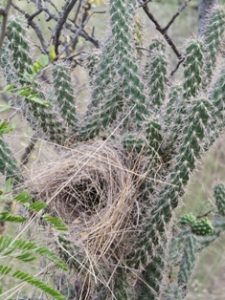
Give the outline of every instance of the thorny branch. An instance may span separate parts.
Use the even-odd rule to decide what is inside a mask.
[[[36,10],[33,14],[29,14],[14,3],[12,5],[16,10],[26,18],[28,26],[32,28],[36,34],[39,40],[42,53],[48,54],[49,50],[49,46],[53,43],[57,57],[65,52],[68,56],[72,54],[67,50],[71,48],[71,51],[74,51],[79,37],[83,38],[87,41],[93,44],[97,48],[100,46],[99,41],[95,39],[93,35],[88,34],[85,27],[89,19],[89,16],[87,10],[82,11],[82,24],[77,24],[76,19],[72,20],[71,21],[69,17],[71,13],[74,13],[76,17],[80,12],[80,5],[76,6],[78,0],[68,0],[61,10],[58,9],[54,3],[50,0],[45,0],[43,5],[42,1],[30,0],[35,4]],[[55,28],[48,28],[54,33],[52,33],[50,41],[46,41],[41,29],[35,19],[37,17],[44,12],[46,18],[45,20],[48,24],[48,22],[52,21],[56,22]],[[69,38],[70,42],[65,41],[60,38],[66,35],[70,37]],[[62,34],[63,30],[67,30],[67,34]],[[62,48],[59,52],[59,46],[62,46]],[[81,5],[82,0],[80,0]]]
[[[64,7],[58,21],[53,38],[53,42],[55,47],[56,54],[58,54],[58,48],[60,44],[60,38],[61,32],[65,23],[66,23],[68,17],[71,12],[77,1],[78,0],[70,0],[72,1],[67,1],[67,2]]]
[[[5,35],[6,33],[6,28],[9,11],[12,3],[12,0],[8,0],[6,5],[5,9],[0,9],[0,16],[2,16],[1,32],[0,35],[0,50],[1,52],[1,48],[3,44]]]
[[[21,158],[21,165],[24,166],[27,164],[32,153],[32,152],[34,149],[37,142],[37,138],[38,136],[36,132],[31,138],[30,142],[29,143],[25,149],[25,150]]]
[[[172,17],[166,26],[164,27],[161,26],[152,13],[151,13],[147,4],[147,2],[144,2],[143,7],[143,9],[150,20],[154,23],[156,30],[160,32],[177,57],[179,61],[175,69],[171,72],[171,76],[173,76],[183,62],[184,61],[184,57],[182,55],[179,51],[177,47],[170,36],[168,35],[168,31],[169,29],[175,21],[186,8],[191,1],[192,0],[186,0],[180,7],[178,10]]]
[[[81,8],[84,3],[84,0],[67,0],[61,10],[56,6],[52,0],[31,0],[31,2],[35,4],[36,10],[31,15],[12,2],[12,0],[8,0],[8,5],[4,11],[8,12],[8,8],[10,5],[26,18],[28,26],[32,28],[36,34],[40,43],[40,48],[43,53],[48,54],[50,44],[53,43],[57,57],[57,58],[64,53],[66,53],[68,57],[72,57],[78,41],[79,37],[81,37],[93,44],[97,48],[100,46],[99,41],[95,39],[93,35],[88,34],[85,28],[90,18],[89,11],[91,5],[82,10]],[[168,33],[169,28],[173,25],[175,21],[192,0],[185,0],[178,10],[169,21],[165,27],[161,26],[149,9],[148,4],[150,1],[145,0],[140,2],[148,18],[155,24],[155,27],[162,35],[177,57],[178,59],[178,63],[175,69],[171,72],[171,76],[173,76],[183,62],[184,58],[178,49],[176,45]],[[54,29],[51,29],[53,33],[52,33],[50,41],[47,41],[36,19],[41,13],[44,13],[46,18],[46,22],[54,21],[56,24]],[[69,36],[69,42],[62,39],[65,35]],[[1,12],[4,18],[4,13],[0,9],[0,14]],[[5,28],[2,32],[2,37],[5,31]],[[73,12],[73,16],[71,19],[70,16]],[[62,34],[66,30],[67,34]],[[77,17],[81,15],[81,19]],[[80,23],[78,25],[78,18]],[[1,46],[1,39],[0,44]]]

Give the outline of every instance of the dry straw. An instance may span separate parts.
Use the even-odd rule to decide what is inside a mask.
[[[132,154],[128,154],[117,146],[112,144],[95,141],[91,143],[79,144],[73,149],[68,150],[63,157],[60,154],[60,161],[54,157],[49,163],[41,165],[30,172],[29,179],[29,183],[32,187],[32,191],[36,191],[40,198],[45,199],[49,204],[49,209],[52,215],[61,217],[69,226],[69,238],[75,248],[79,248],[79,252],[84,254],[85,268],[98,270],[103,265],[108,264],[108,270],[113,271],[118,264],[123,265],[123,258],[132,248],[134,238],[138,225],[138,211],[137,198],[140,191],[139,187],[145,174],[141,170],[144,164],[142,152],[134,161]]]

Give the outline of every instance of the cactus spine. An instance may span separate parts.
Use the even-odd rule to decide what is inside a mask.
[[[75,110],[74,99],[74,95],[73,88],[71,80],[69,73],[69,69],[63,66],[58,65],[55,68],[53,76],[54,76],[54,86],[57,99],[57,102],[60,109],[60,112],[67,124],[73,131],[77,129],[76,108]]]
[[[159,108],[165,100],[166,94],[167,69],[167,61],[165,55],[165,46],[160,42],[156,41],[151,44],[149,48],[149,52],[148,61],[149,61],[146,66],[145,71],[146,82],[149,89],[148,98],[150,99],[150,103],[153,104],[153,107]]]
[[[25,33],[22,27],[18,21],[14,20],[9,22],[8,33],[9,47],[12,54],[13,64],[17,74],[20,85],[24,88],[22,94],[25,97],[24,100],[26,108],[24,112],[27,115],[27,108],[29,116],[28,119],[32,124],[33,126],[37,126],[41,127],[44,133],[49,137],[51,141],[61,144],[65,139],[65,129],[61,123],[57,119],[57,117],[52,110],[50,103],[46,104],[41,103],[46,101],[43,93],[39,91],[40,87],[38,85],[32,86],[32,61],[28,54],[29,48],[27,42],[24,37]]]
[[[14,183],[19,183],[21,180],[21,173],[17,165],[17,163],[9,147],[3,139],[4,138],[0,137],[0,172],[7,177],[5,178],[8,179],[12,179],[16,182]]]
[[[222,40],[224,33],[225,17],[225,13],[222,9],[216,8],[215,8],[211,15],[209,17],[209,21],[206,27],[206,29],[204,34],[205,56],[206,54],[205,76],[204,80],[206,80],[205,85],[206,85],[211,81],[213,73],[214,68],[215,68],[217,56]]]

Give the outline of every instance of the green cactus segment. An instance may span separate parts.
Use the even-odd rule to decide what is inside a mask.
[[[135,125],[142,123],[148,114],[145,104],[145,97],[143,93],[144,86],[138,74],[139,71],[135,55],[133,33],[134,19],[136,7],[136,1],[131,1],[113,0],[110,5],[110,9],[112,33],[112,37],[105,49],[99,65],[102,69],[97,73],[94,83],[95,88],[93,92],[91,106],[88,111],[88,116],[92,110],[94,113],[87,122],[86,127],[81,130],[81,135],[87,138],[94,137],[102,130],[106,128],[116,120],[119,112],[123,112],[127,113],[127,109],[131,109],[128,123],[135,118]]]
[[[183,291],[185,297],[187,285],[193,272],[196,262],[198,251],[198,242],[196,238],[191,234],[186,237],[184,241],[183,253],[178,274],[178,284],[181,288]]]
[[[123,144],[124,148],[131,152],[132,151],[136,151],[138,153],[142,152],[145,148],[146,150],[146,144],[144,140],[140,138],[130,134],[128,135],[126,135],[123,140]]]
[[[214,10],[213,11],[209,19],[209,21],[204,34],[205,54],[205,80],[204,78],[205,83],[204,84],[205,86],[211,81],[214,68],[215,68],[217,55],[220,47],[222,43],[225,29],[225,11],[220,7],[219,7]]]
[[[162,135],[161,128],[160,124],[156,121],[154,120],[150,120],[146,125],[146,139],[147,137],[149,151],[151,155],[151,157],[154,156],[159,156],[159,154],[163,139]]]
[[[163,113],[163,130],[165,134],[165,142],[164,144],[166,149],[165,153],[169,154],[168,158],[170,158],[171,154],[172,153],[176,151],[177,144],[179,144],[175,142],[180,138],[180,133],[183,129],[183,128],[185,121],[186,116],[185,113],[185,101],[183,95],[184,94],[183,87],[180,85],[176,85],[172,87]]]
[[[211,93],[210,94],[210,100],[214,107],[214,114],[215,116],[214,121],[215,131],[213,139],[214,140],[218,135],[223,128],[225,124],[224,118],[225,100],[225,71],[222,71],[218,79],[215,84]]]
[[[163,276],[163,259],[160,260],[160,271],[157,267],[157,272],[156,274],[153,267],[149,268],[149,265],[154,265],[159,261],[159,256],[154,254],[160,251],[163,253],[162,243],[166,237],[165,236],[167,225],[170,222],[173,215],[173,210],[178,206],[179,198],[183,192],[183,188],[187,183],[191,172],[195,166],[196,161],[199,157],[201,150],[201,141],[204,139],[205,133],[204,129],[208,122],[209,118],[209,111],[211,106],[207,100],[202,99],[195,103],[189,117],[189,121],[187,126],[184,130],[184,135],[183,142],[180,149],[180,154],[177,158],[177,161],[173,171],[167,181],[169,185],[164,188],[160,193],[156,206],[151,210],[146,218],[142,234],[139,238],[138,250],[134,256],[134,266],[142,269],[144,265],[146,270],[148,270],[148,277],[154,278],[154,282],[149,281],[148,284],[154,290],[157,281],[159,285]],[[150,259],[150,264],[148,262]]]
[[[29,47],[27,42],[25,39],[25,34],[24,30],[21,25],[17,20],[11,20],[8,25],[8,33],[9,49],[11,50],[14,67],[16,69],[18,77],[22,85],[28,81],[29,83],[29,75],[32,75],[32,61],[28,53],[29,53]]]
[[[162,275],[164,268],[163,253],[159,251],[158,250],[158,255],[153,258],[142,273],[142,277],[141,279],[138,283],[136,288],[137,292],[137,300],[154,300],[158,299],[159,294],[161,286],[161,280],[158,278],[162,279]]]
[[[129,300],[130,298],[127,292],[129,290],[127,280],[126,275],[123,269],[118,269],[116,273],[114,286],[113,291],[115,298],[119,300]]]
[[[197,41],[192,41],[188,46],[186,50],[184,66],[185,66],[184,71],[184,85],[183,83],[184,91],[184,97],[186,100],[192,97],[196,96],[202,85],[203,73],[204,58],[203,53],[203,47],[201,43]]]
[[[98,66],[100,62],[100,58],[99,54],[95,53],[92,53],[87,59],[87,63],[86,68],[87,68],[90,81],[90,85],[93,86],[93,81],[95,76],[98,69]],[[102,65],[103,69],[105,66],[104,62]],[[109,62],[111,61],[109,58]],[[100,69],[102,70],[101,67]]]
[[[205,133],[204,129],[207,124],[210,117],[209,113],[210,109],[210,103],[206,100],[202,99],[195,104],[189,117],[189,122],[187,122],[187,126],[184,130],[184,136],[180,151],[174,170],[167,181],[170,185],[165,187],[161,192],[159,196],[159,200],[156,207],[151,213],[148,220],[145,225],[143,241],[143,247],[146,248],[152,243],[151,250],[155,243],[159,242],[158,235],[164,234],[165,225],[171,220],[172,212],[177,206],[179,197],[183,191],[183,186],[187,184],[191,172],[195,166],[196,161],[199,157],[201,150],[201,141],[204,139]]]
[[[74,103],[74,93],[72,84],[70,76],[70,71],[65,67],[59,65],[55,67],[53,75],[54,77],[54,85],[56,96],[57,102],[59,106],[61,115],[63,117],[67,124],[72,130],[76,130],[77,126],[76,111]]]
[[[19,183],[22,179],[22,176],[20,172],[15,159],[11,151],[5,141],[0,137],[0,172],[7,177],[5,178],[7,179],[11,179],[15,180],[15,183]]]
[[[20,96],[24,97],[24,100],[26,105],[25,109],[23,106],[23,111],[26,116],[34,129],[38,129],[41,127],[43,131],[51,141],[58,143],[63,143],[65,136],[65,129],[62,123],[58,119],[57,113],[54,113],[50,104],[46,102],[45,97],[43,93],[39,92],[39,87],[33,83],[32,76],[32,61],[29,55],[29,47],[25,38],[25,32],[20,23],[15,20],[9,21],[8,31],[9,49],[11,50],[13,63],[15,69],[17,73],[18,79],[23,88],[20,91]]]
[[[151,46],[150,44],[150,54],[148,58],[149,62],[146,65],[145,70],[145,74],[147,86],[149,91],[148,96],[148,97],[153,105],[153,107],[160,107],[164,101],[166,96],[166,92],[167,70],[167,62],[164,49],[165,49],[164,45],[159,42],[155,41]]]
[[[214,196],[216,203],[217,208],[219,213],[221,216],[225,216],[225,186],[223,184],[219,184],[214,187]]]
[[[0,66],[3,72],[5,80],[7,84],[11,84],[13,85],[17,84],[18,80],[15,69],[11,62],[12,60],[11,56],[11,52],[9,48],[9,44],[7,40],[5,40],[2,49],[1,47],[0,58]]]
[[[112,87],[114,76],[114,68],[113,64],[115,63],[113,59],[114,55],[112,39],[111,37],[106,43],[102,51],[102,55],[101,55],[99,63],[97,64],[97,60],[93,62],[94,57],[91,61],[89,66],[90,68],[89,74],[91,78],[93,76],[92,81],[91,79],[93,88],[92,97],[90,105],[88,107],[87,115],[90,115],[99,105],[105,101],[107,87],[111,86]],[[95,62],[97,65],[94,67],[93,65],[93,71],[91,70],[92,66]],[[95,67],[95,72],[94,70]],[[95,74],[92,73],[94,72]]]
[[[196,217],[191,213],[190,213],[183,215],[180,219],[180,224],[183,225],[189,225],[191,226],[196,223]]]
[[[169,126],[172,130],[173,129],[178,126],[179,126],[180,122],[178,119],[180,114],[179,108],[181,107],[181,103],[183,102],[183,90],[182,86],[178,85],[174,85],[176,86],[171,87],[171,90],[169,94],[168,101],[166,104],[164,116],[163,121],[164,119],[165,127]]]
[[[166,290],[164,294],[164,298],[162,299],[169,300],[181,300],[183,299],[181,291],[177,284],[172,283],[172,284],[169,285]]]
[[[192,232],[196,235],[203,236],[212,235],[214,231],[213,225],[212,224],[207,218],[203,218],[195,223],[191,226]]]

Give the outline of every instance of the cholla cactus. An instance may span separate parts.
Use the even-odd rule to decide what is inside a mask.
[[[70,75],[70,69],[61,64],[54,65],[53,79],[56,101],[46,103],[38,76],[34,75],[32,67],[33,63],[29,53],[29,47],[24,36],[25,32],[17,20],[10,21],[8,28],[8,39],[5,46],[10,53],[17,78],[17,90],[22,98],[23,112],[41,137],[62,145],[69,143],[70,148],[76,148],[74,141],[84,143],[98,137],[102,142],[107,134],[117,150],[126,154],[126,166],[135,168],[141,156],[140,169],[145,172],[140,181],[135,177],[137,173],[132,171],[135,183],[135,196],[141,213],[139,225],[134,222],[133,226],[138,226],[138,234],[129,236],[128,240],[132,243],[133,249],[120,257],[114,256],[113,264],[120,266],[113,272],[106,268],[104,274],[112,283],[117,299],[132,299],[130,295],[136,300],[157,299],[165,294],[165,299],[183,299],[186,295],[186,289],[200,248],[198,237],[219,236],[208,218],[200,219],[190,214],[182,217],[180,223],[185,229],[180,236],[182,247],[177,249],[179,256],[179,270],[176,282],[168,287],[166,291],[163,283],[167,268],[167,252],[169,245],[175,241],[174,237],[171,233],[175,218],[175,211],[179,204],[192,172],[201,156],[215,140],[225,127],[224,117],[225,93],[225,70],[215,79],[214,71],[216,64],[217,52],[222,42],[225,20],[225,13],[221,7],[213,10],[202,40],[191,40],[186,47],[183,78],[181,82],[172,83],[168,80],[166,47],[160,41],[154,40],[150,46],[143,75],[136,57],[133,23],[139,2],[135,0],[110,0],[111,33],[103,48],[99,61],[91,74],[92,97],[83,122],[78,117],[74,102],[73,86]],[[7,149],[5,144],[0,142],[0,171],[8,176],[20,173],[12,154]],[[224,186],[217,186],[215,190],[216,202],[220,215],[224,217]],[[108,292],[102,282],[97,284],[95,294],[102,295],[107,300]],[[130,267],[137,274],[134,292],[129,284]],[[156,169],[161,181],[154,180]],[[131,208],[131,220],[134,215],[134,207]],[[68,248],[75,253],[77,246]],[[129,267],[124,269],[120,259]],[[70,267],[76,269],[76,263],[71,263]],[[213,78],[214,85],[208,85]],[[82,208],[86,207],[88,203],[84,203]],[[82,181],[81,187],[87,183]],[[149,183],[149,177],[154,179]],[[112,242],[110,247],[116,247]],[[67,252],[63,257],[69,257]],[[10,82],[10,75],[6,79]],[[116,249],[116,254],[121,252]]]

